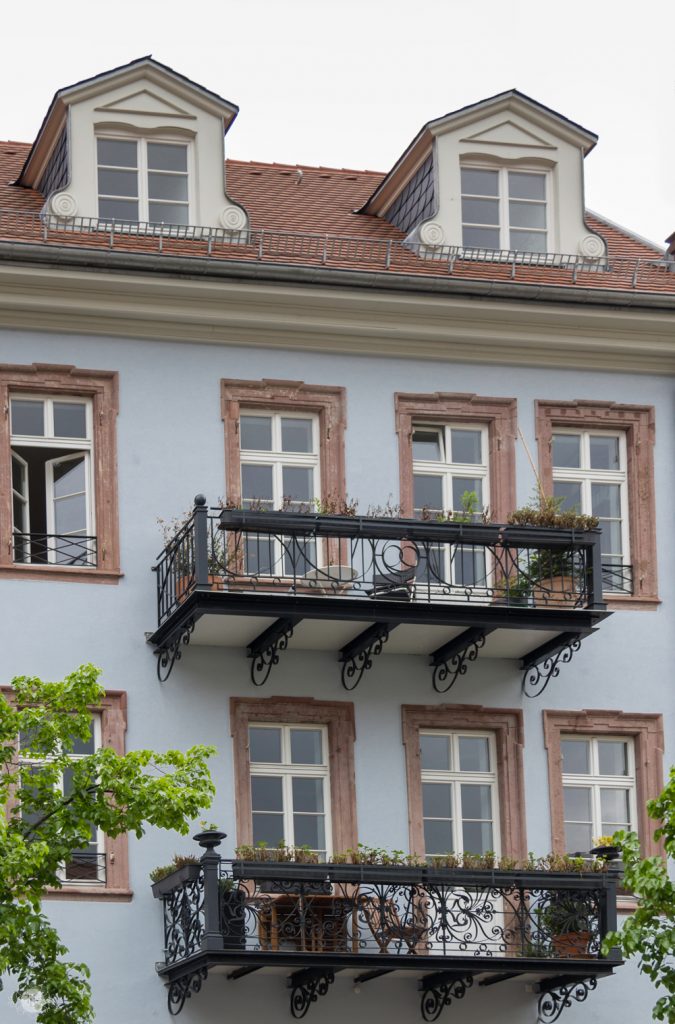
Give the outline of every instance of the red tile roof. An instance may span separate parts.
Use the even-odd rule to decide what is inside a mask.
[[[204,257],[300,266],[325,266],[331,268],[473,280],[496,281],[615,290],[675,293],[675,274],[658,261],[663,251],[596,214],[587,213],[587,225],[607,241],[611,270],[505,263],[454,258],[422,259],[401,245],[405,234],[381,218],[355,213],[385,176],[377,172],[228,160],[226,164],[228,194],[248,211],[252,231],[251,244],[241,245],[216,239],[207,251],[205,240],[161,238],[161,254]],[[45,201],[39,193],[12,186],[31,146],[20,142],[0,142],[0,239],[51,244],[90,249],[108,249],[110,242],[109,231],[67,231],[50,228],[46,234],[37,216]],[[159,237],[117,233],[114,237],[114,250],[156,253],[160,250]]]

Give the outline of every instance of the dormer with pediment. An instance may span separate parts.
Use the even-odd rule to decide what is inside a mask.
[[[405,232],[409,241],[432,249],[446,245],[488,260],[495,253],[567,254],[596,259],[606,256],[606,244],[585,222],[584,187],[584,158],[597,142],[596,135],[513,89],[429,122],[413,141],[360,212],[382,217]]]
[[[246,211],[226,195],[224,138],[239,108],[147,56],[123,66],[61,90],[56,94],[16,184],[39,190],[45,196],[45,213],[62,221],[92,218],[97,226],[114,223],[123,229],[134,224],[164,225],[168,231],[197,226],[240,232],[249,226]]]

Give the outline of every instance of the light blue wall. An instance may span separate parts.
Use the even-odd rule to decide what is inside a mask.
[[[542,733],[542,708],[591,708],[664,713],[666,729],[666,764],[672,763],[675,734],[672,691],[675,638],[672,622],[675,552],[671,537],[675,501],[673,383],[665,378],[299,353],[228,347],[0,332],[0,363],[48,362],[119,371],[118,467],[123,580],[116,586],[2,580],[1,681],[25,672],[58,679],[78,664],[89,660],[103,667],[106,686],[129,692],[127,746],[184,747],[197,742],[213,743],[219,750],[212,767],[219,793],[209,816],[230,833],[224,853],[230,856],[234,845],[233,779],[228,714],[228,697],[290,695],[354,701],[356,714],[356,772],[359,836],[366,844],[405,849],[409,843],[400,711],[401,703],[477,703],[490,707],[522,707],[525,715],[525,769],[528,846],[539,854],[551,849],[546,762]],[[534,399],[586,399],[655,405],[657,430],[655,457],[661,607],[655,612],[621,612],[610,617],[538,700],[523,699],[515,662],[479,661],[444,699],[432,691],[429,668],[422,657],[382,655],[352,696],[341,690],[336,655],[288,650],[263,691],[252,691],[244,651],[191,647],[166,684],[157,683],[154,657],[143,636],[156,627],[154,577],[149,569],[163,542],[155,519],[182,514],[201,490],[213,501],[224,494],[224,457],[218,381],[224,377],[256,380],[265,377],[345,386],[349,415],[346,438],[347,491],[360,500],[360,510],[398,496],[398,455],[393,392],[465,392],[518,398],[519,424],[534,455]],[[91,963],[99,1024],[129,1024],[167,1020],[164,989],[153,973],[162,948],[160,907],[149,896],[148,870],[191,846],[190,841],[153,831],[141,842],[130,839],[131,883],[135,894],[132,904],[49,902],[48,909],[76,958]],[[283,977],[256,977],[233,984],[215,975],[182,1014],[184,1024],[209,1024],[246,1017],[286,1020],[288,1013]],[[356,1022],[382,1018],[417,1019],[418,997],[411,982],[384,979],[351,996],[347,979],[339,975],[333,991],[309,1017],[333,1022],[349,1014]],[[566,1012],[567,1021],[648,1020],[653,994],[633,967],[625,967],[582,1006]],[[473,993],[449,1012],[460,1024],[482,1013],[508,1023],[535,1020],[534,997],[514,982]],[[535,482],[524,449],[517,445],[518,503],[527,501]],[[0,1021],[27,1020],[8,1006],[8,991],[0,994]]]

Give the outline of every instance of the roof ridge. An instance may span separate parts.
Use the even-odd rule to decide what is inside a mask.
[[[323,165],[296,163],[290,163],[273,161],[251,160],[244,160],[237,158],[227,157],[225,162],[245,166],[257,166],[273,168],[287,168],[293,170],[300,169],[304,170],[327,171],[340,174],[365,174],[383,177],[387,172],[372,169],[340,168]]]

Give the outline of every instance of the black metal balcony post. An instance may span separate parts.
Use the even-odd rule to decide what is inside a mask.
[[[220,870],[221,858],[215,849],[227,835],[217,830],[207,830],[197,834],[193,838],[205,851],[201,858],[204,884],[204,898],[203,903],[204,925],[202,937],[202,950],[206,952],[224,950],[224,943],[220,920]]]
[[[600,933],[603,940],[607,933],[616,931],[618,927],[617,910],[617,888],[623,874],[623,864],[621,860],[607,862],[607,884],[601,893],[600,908]],[[621,950],[617,947],[612,947],[606,959],[615,960],[621,960]]]
[[[591,546],[587,549],[588,595],[588,607],[595,609],[604,609],[606,605],[603,599],[603,583],[601,541],[602,534],[600,530],[593,530],[591,538]]]
[[[205,495],[197,494],[194,500],[194,528],[195,586],[209,587],[208,550],[208,510]]]

